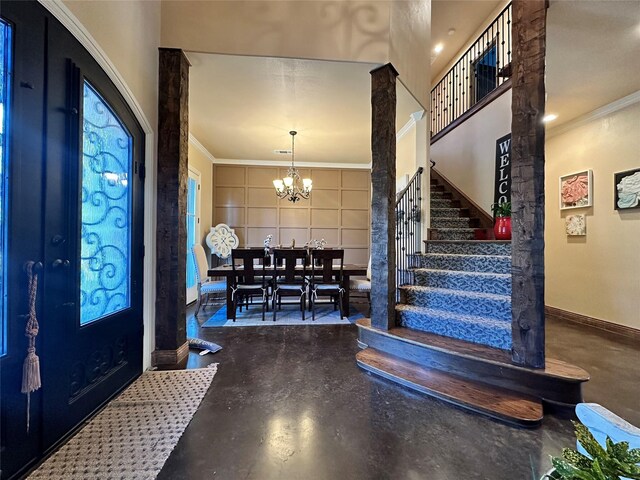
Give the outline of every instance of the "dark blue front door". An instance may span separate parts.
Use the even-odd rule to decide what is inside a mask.
[[[37,2],[1,2],[4,73],[2,104],[2,243],[2,343],[0,347],[1,410],[1,478],[9,478],[35,462],[91,414],[142,372],[143,163],[144,135],[130,108],[102,69],[74,37]],[[35,343],[41,366],[42,388],[28,396],[21,392],[23,361],[27,352],[27,340],[24,334],[28,308],[27,277],[23,267],[30,261],[39,267],[36,310],[40,328]]]

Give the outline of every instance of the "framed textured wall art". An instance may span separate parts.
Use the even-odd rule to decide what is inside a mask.
[[[563,210],[567,209],[591,207],[593,202],[592,170],[585,170],[581,172],[560,176],[560,209]]]
[[[614,208],[617,210],[622,210],[640,208],[640,168],[614,174]]]
[[[567,215],[565,219],[566,228],[566,232],[567,236],[586,236],[586,214],[573,214],[571,215]]]

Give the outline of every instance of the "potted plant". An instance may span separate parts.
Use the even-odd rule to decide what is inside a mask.
[[[493,204],[491,207],[495,217],[494,232],[496,240],[511,240],[511,202],[505,202],[498,204]]]
[[[606,441],[606,448],[602,447],[584,425],[573,421],[578,442],[590,456],[584,455],[574,449],[564,448],[561,457],[552,457],[553,469],[545,474],[541,480],[620,480],[621,478],[640,479],[640,449],[629,449],[628,442],[615,443],[607,436]]]

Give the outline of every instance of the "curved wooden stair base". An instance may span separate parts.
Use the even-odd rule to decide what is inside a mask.
[[[496,389],[520,396],[525,399],[535,399],[554,408],[571,408],[582,401],[582,383],[589,381],[589,374],[583,369],[559,360],[547,359],[545,369],[534,369],[512,364],[509,352],[453,338],[446,337],[402,327],[398,327],[388,330],[380,330],[372,327],[369,319],[357,320],[359,346],[364,349],[362,353],[370,349],[408,362],[423,370],[453,377],[459,382],[467,382],[474,385],[481,384],[489,389]],[[382,368],[367,368],[359,359],[358,364],[369,371],[411,387],[408,381],[397,379],[395,375],[382,373]],[[456,401],[454,396],[448,400],[461,406],[482,413],[483,407],[474,408],[466,402]],[[510,421],[497,414],[492,416],[513,424],[523,424],[515,419]],[[439,397],[438,393],[430,393],[428,388],[416,387],[416,389]]]
[[[371,348],[366,348],[356,355],[357,362],[360,367],[370,372],[401,384],[407,387],[498,420],[521,427],[537,427],[543,419],[543,408],[540,400],[478,382],[473,381],[434,369],[425,368],[417,364],[393,355]]]

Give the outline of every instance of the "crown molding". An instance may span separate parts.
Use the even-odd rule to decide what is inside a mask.
[[[208,159],[213,163],[215,163],[216,159],[200,141],[190,132],[189,133],[189,142]]]
[[[409,119],[401,129],[397,132],[396,137],[396,142],[402,139],[416,124],[419,121],[423,118],[425,112],[424,110],[420,110],[409,115]]]
[[[566,123],[553,128],[549,128],[546,133],[547,138],[551,138],[587,124],[595,120],[602,118],[634,104],[640,102],[640,90],[635,92],[594,110],[576,118]]]
[[[260,160],[250,159],[220,159],[216,158],[213,163],[215,164],[253,166],[278,167],[289,167],[292,163],[288,161]],[[371,170],[371,162],[366,164],[360,163],[316,162],[300,162],[296,161],[294,165],[298,168],[328,168],[351,169]]]

